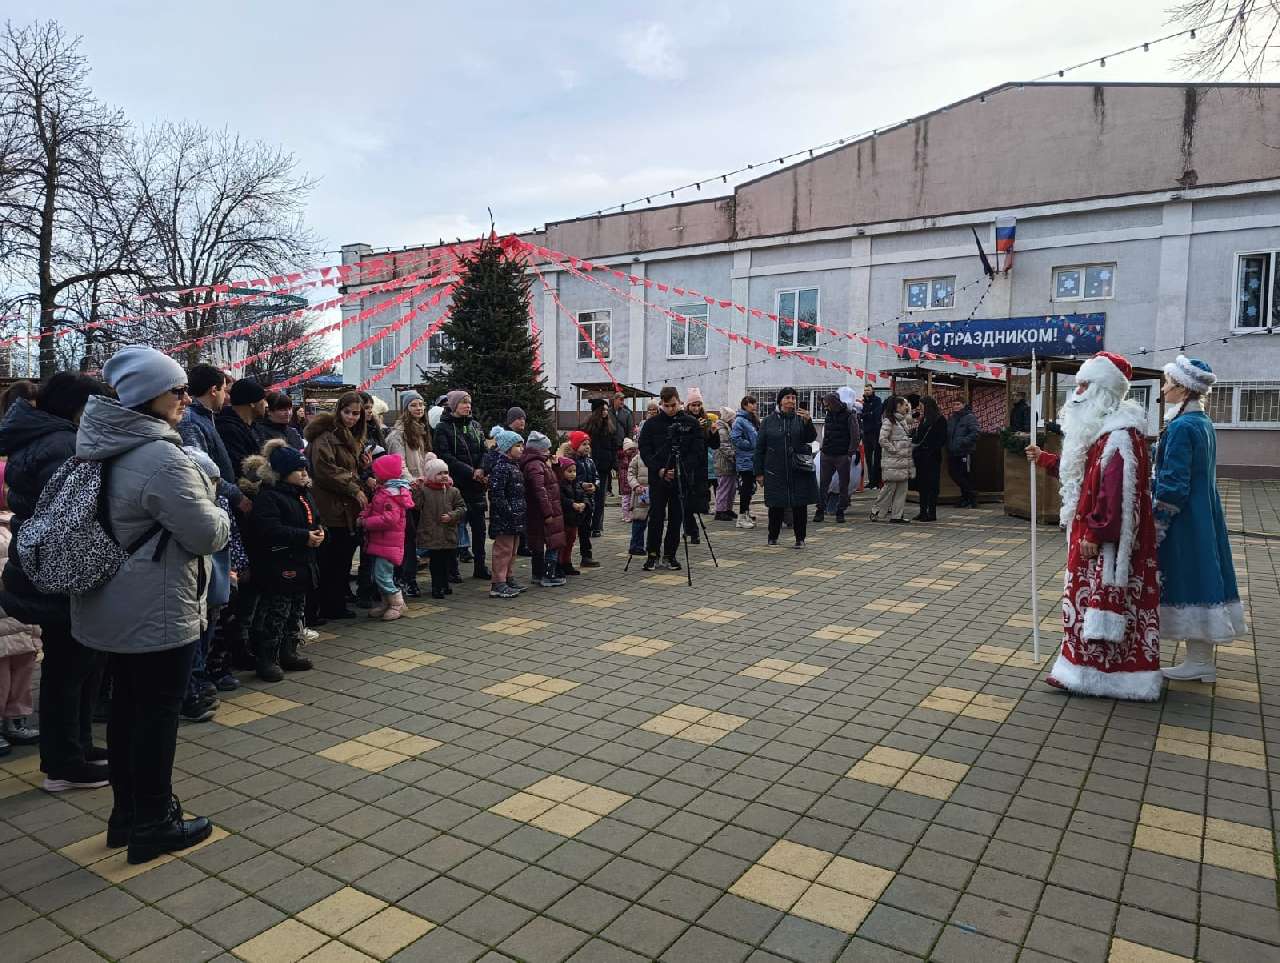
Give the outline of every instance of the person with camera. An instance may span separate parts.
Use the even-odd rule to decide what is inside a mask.
[[[660,392],[658,413],[643,423],[638,441],[641,459],[648,468],[650,500],[644,571],[652,571],[659,566],[659,546],[663,568],[681,570],[676,554],[683,520],[692,514],[691,485],[700,461],[705,467],[706,437],[697,420],[682,409],[678,391],[672,386],[664,386]]]
[[[809,411],[797,407],[797,391],[790,386],[778,391],[777,409],[765,419],[758,434],[754,462],[757,482],[763,487],[768,516],[768,545],[776,546],[786,512],[790,509],[796,549],[804,548],[807,529],[807,506],[820,500],[811,444],[818,436]]]

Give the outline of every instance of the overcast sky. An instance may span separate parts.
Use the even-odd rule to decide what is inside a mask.
[[[899,121],[1008,80],[1026,79],[1170,32],[1162,0],[1126,3],[1104,0],[958,3],[948,0],[782,3],[651,0],[643,5],[574,2],[429,4],[409,2],[335,3],[327,0],[205,3],[5,0],[6,15],[16,20],[52,17],[82,36],[98,94],[139,124],[184,119],[284,144],[319,182],[310,203],[309,222],[327,250],[351,241],[394,247],[478,232],[493,206],[500,230],[525,230],[827,140]],[[1067,76],[1077,80],[1183,80],[1170,62],[1183,46],[1173,42]]]

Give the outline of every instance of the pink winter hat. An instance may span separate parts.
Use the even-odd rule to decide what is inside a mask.
[[[403,456],[396,454],[386,454],[376,459],[372,464],[372,472],[379,481],[386,481],[401,477],[404,469]]]
[[[695,386],[689,388],[686,399],[686,404],[699,403],[705,403],[701,392],[699,388]]]

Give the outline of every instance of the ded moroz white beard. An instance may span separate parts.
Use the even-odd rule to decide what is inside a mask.
[[[1119,408],[1121,399],[1095,382],[1089,386],[1083,394],[1072,394],[1060,414],[1060,422],[1063,432],[1063,445],[1059,465],[1059,475],[1061,490],[1060,526],[1069,531],[1076,509],[1085,471],[1088,450],[1102,433],[1105,420]]]

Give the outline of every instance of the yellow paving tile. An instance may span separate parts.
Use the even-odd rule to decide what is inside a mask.
[[[408,760],[410,757],[400,753],[384,749],[372,749],[367,753],[348,760],[346,764],[374,773],[378,773]]]
[[[1157,736],[1155,751],[1201,760],[1207,760],[1209,755],[1209,746]]]
[[[956,571],[968,573],[976,573],[988,567],[987,563],[970,562],[944,561],[940,563],[940,568],[950,571]]]
[[[847,777],[891,788],[905,775],[905,770],[899,768],[886,766],[864,760],[857,763],[846,773]]]
[[[677,618],[703,622],[709,624],[725,624],[744,617],[747,613],[731,610],[724,610],[707,607],[702,607],[683,614]]]
[[[524,792],[520,792],[491,807],[488,811],[517,821],[528,822],[555,806],[556,801]]]
[[[603,609],[617,606],[630,601],[627,597],[602,593],[593,593],[585,595],[569,598],[568,603]]]
[[[1271,850],[1265,851],[1234,845],[1214,839],[1205,839],[1204,844],[1204,852],[1203,861],[1210,864],[1274,880],[1276,876],[1274,856]]]
[[[958,785],[954,782],[917,772],[909,772],[904,775],[895,788],[899,790],[940,800],[947,800]]]
[[[792,576],[802,578],[811,578],[827,580],[840,577],[848,573],[844,570],[827,569],[812,567],[806,567],[794,572]]]
[[[1135,833],[1134,847],[1198,862],[1200,858],[1200,838],[1139,824]]]
[[[1034,626],[1029,614],[1020,613],[1010,616],[1005,623],[1006,627],[1029,629]],[[1059,614],[1052,614],[1041,617],[1040,628],[1045,631],[1056,632],[1061,630],[1062,622]]]
[[[865,553],[845,553],[834,556],[835,560],[842,561],[869,562],[877,561],[883,558],[883,554]]]
[[[556,801],[562,802],[590,787],[589,784],[559,776],[554,775],[545,777],[526,788],[526,792]]]
[[[627,802],[631,797],[627,795],[601,787],[590,786],[568,799],[568,803],[575,807],[600,816],[607,815]]]
[[[1255,703],[1260,701],[1259,689],[1257,683],[1243,680],[1219,678],[1214,685],[1214,696],[1218,698]]]
[[[1204,833],[1204,818],[1198,814],[1144,803],[1140,813],[1140,823],[1145,825],[1198,837]]]
[[[533,673],[525,673],[506,681],[481,689],[484,693],[498,697],[503,697],[533,704],[537,704],[576,688],[580,683]]]
[[[1041,658],[1037,664],[1031,651],[1027,651],[985,644],[980,644],[975,652],[968,656],[969,660],[1017,668],[1038,668],[1050,658],[1051,653],[1042,649]]]
[[[640,729],[662,735],[671,736],[706,745],[712,744],[749,721],[744,717],[711,711],[688,705],[680,704],[640,724]]]
[[[792,914],[850,934],[854,933],[875,905],[872,901],[820,885],[811,885],[790,910]]]
[[[213,721],[223,726],[230,727],[236,727],[265,718],[263,714],[249,709],[233,707],[229,709],[220,707],[215,714]]]
[[[893,879],[896,874],[892,871],[840,856],[836,856],[817,878],[817,883],[872,900],[877,900]]]
[[[1205,836],[1210,839],[1270,853],[1274,846],[1273,836],[1270,830],[1245,824],[1210,817],[1206,821]]]
[[[1009,549],[988,549],[970,548],[963,550],[963,554],[981,557],[1000,557],[1009,554]]]
[[[814,632],[812,637],[825,640],[845,642],[851,644],[859,645],[871,642],[883,635],[884,631],[859,627],[832,623]]]
[[[308,907],[296,915],[296,919],[330,936],[338,936],[377,913],[387,905],[384,901],[350,887],[345,888]]]
[[[1152,948],[1116,937],[1112,941],[1108,958],[1108,963],[1195,963],[1192,959]]]
[[[948,591],[959,586],[960,582],[956,580],[923,576],[919,576],[905,583],[907,587],[912,588],[927,589],[937,591]]]
[[[358,664],[400,674],[443,661],[444,656],[412,648],[400,648],[387,653],[360,660]]]
[[[362,923],[343,935],[342,940],[380,960],[387,959],[435,928],[435,924],[396,907],[388,907],[372,918]]]
[[[1215,744],[1211,749],[1209,758],[1213,762],[1238,766],[1259,770],[1266,770],[1266,759],[1264,755],[1232,749],[1221,748]]]
[[[642,730],[665,736],[674,736],[688,729],[693,723],[663,715],[658,715],[644,722],[638,727]]]
[[[912,771],[926,774],[958,783],[963,780],[969,770],[969,766],[964,764],[927,755],[923,755],[912,767]]]
[[[785,912],[790,909],[809,886],[806,880],[759,865],[753,865],[730,887],[729,892],[748,900],[763,904]]]
[[[826,672],[826,667],[777,659],[764,659],[739,672],[739,675],[770,681],[774,681],[794,685],[804,685]]]
[[[906,549],[910,546],[904,541],[899,540],[895,541],[880,541],[869,543],[868,547],[873,548],[893,549],[897,550]]]
[[[782,600],[790,598],[800,593],[801,589],[794,589],[777,586],[758,586],[742,593],[746,596],[762,597],[777,600]]]
[[[595,647],[597,650],[622,654],[638,657],[648,657],[671,648],[675,644],[669,641],[632,635],[627,635],[609,642],[603,643]]]
[[[21,793],[33,790],[35,787],[30,783],[26,782],[19,778],[14,776],[6,775],[0,778],[0,799],[10,798]]]
[[[524,618],[510,617],[480,626],[480,630],[513,636],[523,636],[548,626],[550,623]]]
[[[868,610],[901,614],[915,614],[925,608],[927,603],[894,600],[886,598],[880,598],[867,603],[863,608]]]
[[[375,958],[337,941],[330,941],[317,950],[305,957],[300,963],[378,963]]]
[[[832,861],[833,854],[826,851],[780,839],[759,859],[759,864],[811,881]]]
[[[687,584],[687,576],[673,573],[664,573],[662,574],[646,574],[642,579],[642,585],[667,586],[683,585]]]
[[[876,746],[864,755],[864,760],[905,770],[911,768],[921,758],[919,754],[885,746]]]
[[[288,919],[233,948],[232,952],[247,963],[296,963],[328,941],[325,935],[296,920]]]
[[[601,816],[565,803],[561,803],[530,821],[532,825],[570,838],[597,822]]]

